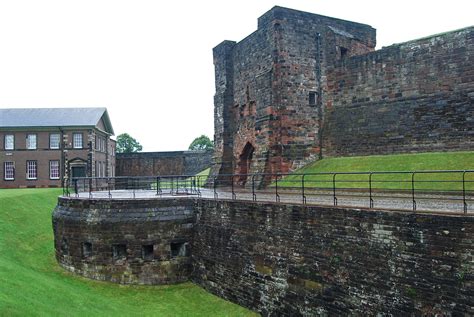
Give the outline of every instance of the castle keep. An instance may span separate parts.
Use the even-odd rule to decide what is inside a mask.
[[[341,156],[470,149],[474,143],[474,83],[473,76],[474,27],[468,28],[391,46],[375,51],[375,29],[366,25],[279,7],[275,7],[258,19],[258,29],[240,42],[225,41],[214,48],[215,80],[215,153],[213,174],[250,173],[284,173],[294,169],[309,161],[326,156]]]

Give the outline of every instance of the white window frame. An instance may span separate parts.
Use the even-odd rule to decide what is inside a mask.
[[[15,162],[11,161],[7,161],[5,162],[4,163],[4,180],[8,181],[15,180]],[[9,167],[9,169],[6,168]]]
[[[60,161],[58,160],[50,160],[49,163],[49,176],[51,180],[56,180],[60,179]],[[57,166],[54,166],[55,165]]]
[[[30,160],[26,161],[26,179],[29,180],[34,180],[38,179],[38,165],[36,160]]]
[[[37,134],[27,134],[26,142],[26,146],[28,150],[36,150],[37,148]]]
[[[83,149],[83,133],[78,132],[74,132],[76,133],[73,133],[73,148],[76,149]]]
[[[61,140],[61,136],[60,133],[51,133],[49,136],[49,148],[52,149],[60,149]],[[57,143],[53,144],[53,141],[56,142],[56,140],[54,140],[54,137],[57,137]]]
[[[15,146],[15,142],[14,141],[15,137],[14,134],[6,134],[4,138],[4,149],[7,150],[14,150]]]

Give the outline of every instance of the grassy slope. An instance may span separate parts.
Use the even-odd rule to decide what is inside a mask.
[[[72,316],[200,316],[251,316],[253,313],[210,294],[190,283],[171,286],[150,287],[144,286],[125,286],[89,280],[79,277],[65,271],[58,266],[54,258],[51,212],[56,202],[56,197],[61,193],[56,189],[24,189],[20,190],[0,190],[0,316],[9,315],[24,316],[28,315],[53,316],[63,315]]]
[[[208,168],[196,174],[196,176],[203,177],[209,176],[210,170],[210,168]]]
[[[299,172],[331,172],[376,171],[404,171],[427,170],[455,170],[474,169],[474,152],[439,152],[435,153],[402,154],[394,155],[366,156],[353,157],[327,158],[313,163],[301,169]]]
[[[474,152],[452,152],[448,153],[426,153],[377,156],[327,158],[310,164],[296,171],[295,174],[308,173],[341,172],[364,172],[387,171],[456,170],[474,170]],[[452,174],[417,174],[414,178],[418,181],[417,188],[434,189],[458,190],[463,187],[459,182],[462,178],[462,173],[454,173]],[[374,188],[389,188],[396,189],[403,188],[408,189],[411,185],[411,174],[393,175],[373,175]],[[359,187],[366,188],[368,181],[368,175],[338,175],[339,187],[355,188]],[[322,175],[320,176],[305,176],[306,186],[332,187],[332,175]],[[299,186],[301,182],[301,176],[288,176],[278,186]],[[474,173],[468,173],[465,180],[474,181]],[[468,183],[467,189],[474,189],[474,183]],[[422,181],[445,181],[434,183],[422,183]]]
[[[204,186],[205,183],[206,185],[206,182],[209,176],[210,172],[210,168],[208,168],[196,174],[197,178],[198,186]]]

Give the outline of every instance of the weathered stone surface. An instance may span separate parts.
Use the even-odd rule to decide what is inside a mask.
[[[388,47],[378,51],[337,62],[328,71],[326,102],[325,134],[323,139],[325,155],[334,156],[381,154],[405,152],[420,152],[454,150],[471,150],[474,145],[474,106],[472,94],[474,90],[474,27]]]
[[[195,222],[194,203],[190,200],[158,200],[88,200],[60,198],[57,206],[53,214],[53,225],[55,240],[56,257],[59,263],[66,269],[90,278],[115,282],[125,284],[167,284],[187,281],[191,272],[190,243]],[[175,256],[172,253],[172,243],[186,244],[187,253]],[[114,256],[114,248],[118,245],[124,245],[127,253],[122,257]],[[89,255],[85,256],[83,243],[90,243],[91,249]],[[144,254],[144,246],[148,246],[150,254]]]
[[[290,316],[341,315],[375,315],[380,314],[397,315],[472,315],[474,311],[474,217],[439,215],[427,215],[408,213],[294,205],[243,202],[198,201],[197,208],[199,213],[193,241],[193,280],[215,294],[260,312],[264,315]]]
[[[212,151],[175,151],[171,152],[150,152],[128,153],[118,153],[116,157],[116,176],[146,176],[169,175],[193,175],[211,166],[212,160]]]

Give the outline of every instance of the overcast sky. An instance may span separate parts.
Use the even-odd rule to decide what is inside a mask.
[[[225,39],[239,41],[257,29],[257,18],[276,5],[368,24],[377,29],[377,48],[426,36],[469,26],[474,24],[474,0],[433,1],[411,0],[384,1],[352,0],[311,0],[269,1],[265,0],[205,1],[82,0],[78,1],[22,0],[0,0],[0,108],[38,107],[107,107],[116,135],[127,131],[144,146],[144,151],[185,150],[195,137],[205,134],[213,139],[213,112],[214,76],[212,48]]]

